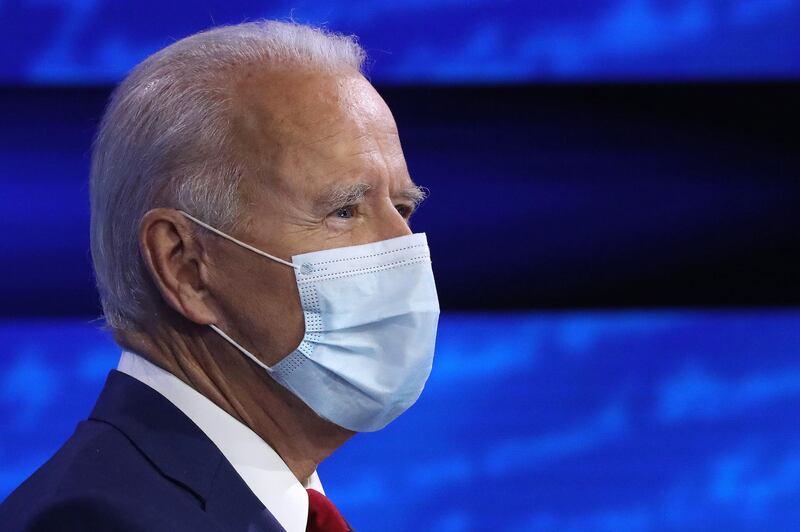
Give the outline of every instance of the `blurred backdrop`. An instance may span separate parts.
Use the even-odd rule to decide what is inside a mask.
[[[800,204],[800,0],[564,0],[559,2],[400,0],[334,2],[29,0],[0,2],[0,445],[0,498],[5,496],[57,448],[88,413],[120,351],[101,327],[88,247],[88,169],[91,139],[111,90],[133,65],[165,45],[208,26],[266,18],[291,18],[358,35],[369,56],[368,73],[395,113],[412,177],[432,193],[413,221],[414,230],[428,232],[443,311],[433,375],[419,403],[382,433],[359,435],[319,468],[329,495],[358,530],[795,530],[800,524],[800,268],[798,208]]]

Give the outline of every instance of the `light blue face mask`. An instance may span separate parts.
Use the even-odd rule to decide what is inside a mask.
[[[426,236],[423,232],[372,243],[325,250],[294,256],[290,262],[261,251],[214,228],[183,211],[179,211],[192,221],[221,236],[260,255],[295,269],[295,275],[305,320],[305,336],[296,349],[274,366],[267,366],[215,325],[209,326],[302,400],[320,416],[344,428],[361,432],[381,429],[410,407],[419,397],[431,371],[439,312],[439,307]]]

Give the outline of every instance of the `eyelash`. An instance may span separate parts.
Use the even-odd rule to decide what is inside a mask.
[[[356,205],[349,205],[341,207],[340,207],[334,211],[333,211],[332,215],[333,214],[338,218],[348,219],[355,215],[355,212],[353,212],[352,216],[348,217],[344,217],[339,215],[341,212],[349,209],[354,211],[358,208],[357,207]]]
[[[397,204],[399,205],[395,205],[395,207],[404,219],[409,219],[413,213],[413,208],[407,205]]]
[[[347,206],[340,207],[331,213],[338,218],[343,219],[349,219],[355,216],[358,205],[345,205]],[[413,213],[413,208],[407,205],[398,204],[395,207],[404,219],[409,219],[411,215]],[[355,211],[349,216],[340,216],[340,213],[347,210]]]

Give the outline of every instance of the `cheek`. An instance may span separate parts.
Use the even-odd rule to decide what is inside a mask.
[[[274,364],[293,351],[300,343],[304,334],[304,319],[293,271],[287,268],[281,275],[273,275],[252,284],[246,297],[251,301],[249,320],[258,337],[269,344],[263,352],[271,354],[271,360],[265,361],[270,365]]]
[[[256,260],[246,260],[248,257],[237,257],[224,271],[218,285],[224,290],[224,295],[219,302],[229,327],[238,339],[258,353],[266,364],[274,365],[298,346],[304,334],[304,320],[293,270],[286,266],[269,262],[265,258],[263,264]]]

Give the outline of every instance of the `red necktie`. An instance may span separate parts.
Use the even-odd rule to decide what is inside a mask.
[[[332,502],[321,493],[313,489],[307,489],[309,497],[309,513],[306,532],[349,532],[352,530]]]

